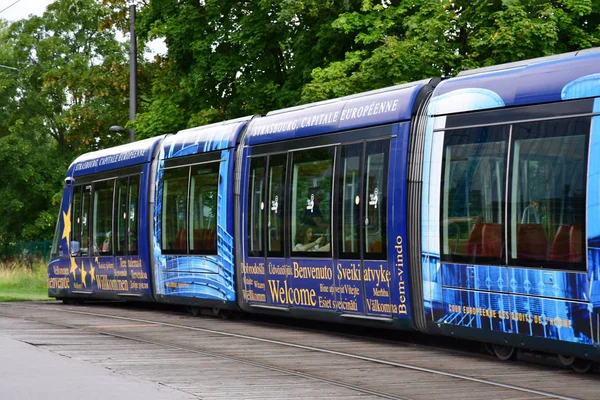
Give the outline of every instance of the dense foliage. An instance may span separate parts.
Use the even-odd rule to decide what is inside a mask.
[[[140,50],[138,57],[139,115],[126,127],[135,129],[138,139],[185,128],[435,76],[452,76],[461,70],[592,47],[600,45],[600,0],[183,0],[150,0],[137,3],[138,15],[136,28],[140,45],[153,38],[164,38],[169,53],[147,61]],[[128,44],[124,38],[128,38],[128,4],[125,0],[56,0],[41,18],[35,16],[10,24],[0,21],[0,65],[16,67],[18,71],[0,67],[0,244],[16,240],[51,237],[64,173],[72,158],[83,152],[114,145],[127,141],[126,135],[108,131],[111,125],[124,125],[128,118]]]

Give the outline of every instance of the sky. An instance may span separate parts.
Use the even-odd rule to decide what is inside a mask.
[[[45,10],[48,4],[54,2],[54,0],[0,0],[0,10],[5,10],[0,12],[0,17],[9,21],[12,22],[22,19],[28,18],[32,14],[41,16]],[[16,4],[10,5],[16,2]]]
[[[27,18],[32,14],[40,16],[45,12],[47,6],[57,0],[0,0],[0,18],[13,22]],[[156,40],[147,44],[151,51],[150,54],[145,54],[146,58],[152,57],[154,53],[166,54],[167,50],[163,40]]]

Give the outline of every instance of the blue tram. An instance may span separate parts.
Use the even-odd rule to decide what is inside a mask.
[[[518,347],[554,352],[564,364],[583,371],[600,358],[600,189],[600,162],[592,155],[600,153],[600,49],[589,50],[464,72],[451,79],[431,79],[201,127],[83,155],[69,167],[49,272],[49,296],[68,301],[100,299],[137,299],[187,305],[195,309],[236,310],[395,328],[474,339],[486,343],[501,359],[511,358]]]

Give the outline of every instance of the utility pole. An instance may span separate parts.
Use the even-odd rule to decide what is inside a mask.
[[[14,67],[7,66],[5,65],[1,65],[0,63],[0,68],[8,69],[16,71],[20,71],[20,70]]]
[[[136,9],[135,5],[130,5],[129,12],[130,10],[130,95],[129,118],[130,122],[134,120],[137,112],[137,52],[135,28],[135,23]],[[135,141],[135,131],[131,128],[129,131],[129,141],[131,142]]]

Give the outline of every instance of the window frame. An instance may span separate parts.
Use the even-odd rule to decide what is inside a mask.
[[[221,181],[221,170],[222,164],[220,156],[213,154],[203,154],[178,159],[168,160],[165,164],[164,168],[161,168],[162,175],[160,179],[160,184],[162,187],[162,208],[160,218],[161,238],[160,236],[161,249],[161,253],[165,255],[218,255],[218,207],[219,185]],[[192,237],[190,234],[191,203],[192,173],[193,169],[204,165],[216,166],[218,178],[216,184],[216,197],[215,232],[215,246],[214,251],[208,250],[192,250],[190,244]],[[175,170],[187,171],[186,200],[184,224],[185,224],[185,233],[184,248],[180,249],[175,248],[171,249],[165,248],[165,234],[164,229],[166,225],[164,193],[165,177],[165,172]],[[177,231],[174,239],[177,240]]]
[[[508,230],[506,234],[507,240],[505,245],[508,265],[552,270],[587,271],[587,239],[586,235],[588,212],[587,208],[590,137],[592,116],[571,116],[557,119],[518,122],[511,125],[511,144],[508,174],[506,200],[506,215]],[[514,210],[517,206],[512,202],[518,183],[514,182],[515,162],[517,147],[515,142],[526,139],[519,139],[513,129],[515,125],[524,124],[542,124],[565,121],[566,122],[580,120],[585,123],[587,118],[587,129],[582,133],[551,135],[535,138],[538,140],[568,137],[583,137],[584,147],[582,179],[582,185],[584,189],[582,196],[582,208],[583,212],[581,226],[581,262],[559,261],[549,260],[552,244],[559,230],[555,232],[552,238],[546,237],[548,244],[546,260],[512,257],[513,246],[518,246],[513,233],[518,231],[518,225],[521,225],[518,212]]]
[[[257,157],[249,157],[249,164],[248,181],[246,210],[247,214],[246,222],[247,238],[246,244],[248,251],[248,256],[253,257],[265,257],[266,252],[265,237],[265,212],[266,205],[265,201],[266,191],[267,156],[261,156]],[[259,199],[259,204],[261,208],[258,218],[260,225],[258,231],[256,233],[258,240],[258,249],[255,249],[252,243],[251,229],[254,229],[251,219],[253,216],[254,206],[251,202],[256,199],[253,197],[252,174],[253,170],[253,162],[260,163],[255,169],[262,169],[262,178],[258,181],[262,183]]]
[[[506,187],[502,188],[503,192],[503,196],[499,199],[502,204],[501,208],[502,214],[500,221],[501,226],[502,254],[498,257],[490,257],[478,255],[459,254],[445,253],[444,219],[446,203],[446,192],[444,191],[447,174],[447,165],[446,158],[448,154],[448,150],[451,146],[447,144],[448,136],[445,130],[443,143],[442,156],[440,161],[441,165],[439,219],[440,261],[447,263],[493,265],[504,265],[506,262],[506,231],[507,227],[506,222]],[[473,127],[467,127],[449,131],[452,132],[469,130],[475,130],[475,137],[480,134],[479,129],[500,129],[493,134],[500,136],[504,133],[505,137],[501,142],[497,141],[483,142],[484,145],[495,143],[504,143],[503,157],[504,167],[501,176],[506,183],[507,175],[507,166],[511,140],[510,132],[511,128],[511,124],[505,124],[501,125],[489,125]],[[468,245],[468,238],[477,224],[474,222],[467,235],[467,247]],[[478,143],[469,142],[461,145],[477,145]],[[450,201],[447,206],[450,208]]]
[[[371,193],[368,193],[369,189],[369,176],[367,170],[369,166],[369,156],[376,154],[383,154],[384,157],[382,174],[383,178],[383,188],[381,195],[381,201],[379,203],[385,205],[379,209],[383,215],[379,222],[382,223],[380,227],[382,231],[381,236],[381,249],[378,251],[369,251],[367,247],[367,227],[364,225],[366,214],[362,215],[363,235],[360,245],[363,247],[363,260],[383,260],[387,259],[388,237],[387,237],[390,223],[388,213],[388,202],[389,170],[391,146],[391,142],[389,138],[384,138],[377,140],[365,141],[363,163],[364,169],[361,175],[363,189],[361,194],[363,197],[363,214],[369,206]],[[383,153],[370,153],[368,147],[381,144],[384,146]]]
[[[363,238],[363,209],[362,204],[365,200],[363,195],[365,181],[364,177],[365,151],[365,141],[360,142],[344,143],[340,146],[340,153],[337,174],[338,187],[340,188],[338,195],[340,199],[336,202],[339,204],[336,217],[338,222],[337,239],[338,259],[351,260],[361,259],[361,255],[364,241]],[[344,199],[343,197],[347,182],[345,179],[345,169],[344,171],[346,157],[345,150],[351,148],[359,153],[357,175],[358,188],[359,204],[353,203],[354,212],[358,217],[354,219],[358,227],[356,242],[356,251],[344,251],[345,246],[344,243],[345,239],[344,226]]]
[[[160,223],[161,229],[161,253],[167,255],[187,255],[189,250],[188,241],[188,234],[189,228],[188,224],[189,220],[189,200],[190,180],[191,166],[174,166],[176,167],[165,168],[162,170],[163,174],[161,178],[162,191]],[[179,170],[186,173],[177,178],[181,179],[186,175],[185,196],[185,215],[183,219],[184,229],[179,228],[179,225],[175,225],[176,231],[173,240],[173,248],[166,248],[165,242],[172,238],[165,232],[168,222],[168,217],[166,205],[170,204],[164,199],[169,193],[165,194],[165,182],[166,184],[165,173],[168,171],[174,171]],[[177,250],[175,242],[177,239],[177,234],[182,231],[184,231],[186,236],[183,248]]]
[[[507,156],[505,160],[505,180],[506,184],[503,209],[504,214],[503,229],[503,258],[499,264],[511,268],[534,268],[555,271],[559,270],[583,272],[587,271],[587,227],[588,215],[587,200],[589,188],[588,181],[591,122],[594,115],[593,110],[593,99],[580,99],[576,100],[503,109],[477,111],[446,116],[445,126],[433,130],[446,135],[450,132],[462,129],[497,126],[508,126],[510,130],[510,136],[507,148]],[[588,119],[590,123],[580,135],[575,134],[559,136],[584,136],[585,147],[583,179],[584,192],[582,196],[583,200],[582,232],[582,262],[577,262],[524,260],[519,258],[513,258],[511,254],[513,237],[513,216],[512,193],[514,189],[513,176],[513,163],[516,139],[512,132],[515,125],[530,123],[546,123],[554,121],[578,119],[580,118]],[[440,182],[440,232],[439,236],[440,256],[440,262],[445,263],[476,264],[489,265],[484,259],[471,260],[449,259],[443,255],[444,247],[442,229],[443,205],[443,190],[445,171],[444,161],[446,149],[444,137],[443,153]],[[553,239],[548,239],[550,247]],[[546,138],[554,136],[543,136]]]
[[[335,171],[339,150],[339,146],[334,144],[312,148],[304,148],[296,149],[290,153],[289,162],[289,193],[287,205],[289,211],[286,214],[290,221],[286,229],[289,240],[287,240],[287,250],[292,258],[332,258],[334,239],[332,226],[335,215],[334,209]],[[329,204],[329,219],[328,223],[329,235],[329,241],[330,247],[328,251],[301,251],[295,250],[298,229],[307,223],[302,223],[296,226],[296,222],[302,218],[296,214],[294,207],[298,207],[295,201],[301,198],[297,196],[298,183],[295,178],[296,173],[294,169],[299,164],[305,164],[311,162],[326,162],[328,159],[321,159],[311,160],[317,150],[324,150],[330,153],[331,157],[331,164],[328,168],[331,170],[330,181]],[[310,155],[309,160],[297,160],[296,156]],[[313,238],[320,233],[315,232]],[[314,228],[311,226],[307,226],[307,229]],[[320,202],[325,203],[322,199]],[[323,191],[321,187],[319,191]],[[325,236],[325,233],[320,234]]]
[[[114,218],[115,210],[115,186],[117,179],[113,178],[108,180],[94,181],[92,189],[92,199],[91,228],[92,233],[91,240],[93,244],[93,256],[113,256],[115,252]],[[109,240],[109,251],[103,251],[102,248],[98,247],[96,242],[97,238],[97,228],[98,206],[97,202],[98,198],[98,191],[105,189],[111,189],[112,186],[110,205],[110,212],[107,214],[110,218],[110,230],[111,234]]]
[[[220,162],[210,162],[195,164],[190,166],[190,172],[188,184],[187,221],[188,230],[187,239],[187,246],[188,254],[193,255],[217,255],[218,251],[218,200],[220,173]],[[215,196],[214,201],[214,215],[213,219],[214,225],[214,240],[210,240],[214,246],[210,249],[192,249],[195,231],[194,224],[195,220],[192,220],[192,216],[196,214],[192,212],[194,206],[192,202],[198,199],[195,199],[195,193],[192,192],[194,183],[194,170],[207,166],[211,168],[211,175],[216,174],[216,183],[214,187]],[[204,218],[204,214],[202,214],[200,218]]]
[[[263,194],[267,196],[265,204],[266,211],[264,214],[266,221],[263,231],[267,237],[263,239],[264,247],[266,251],[267,257],[277,258],[281,258],[285,257],[286,243],[289,242],[288,237],[288,228],[289,224],[288,215],[290,209],[287,202],[289,196],[287,194],[289,188],[288,177],[288,173],[292,156],[288,157],[288,153],[276,153],[268,155],[264,169],[265,174],[264,179],[265,189]],[[276,167],[283,167],[281,187],[281,198],[278,198],[278,211],[281,210],[282,217],[278,217],[281,224],[279,231],[281,239],[279,250],[271,250],[271,214],[273,203],[271,176],[272,177],[273,160],[278,161]]]

